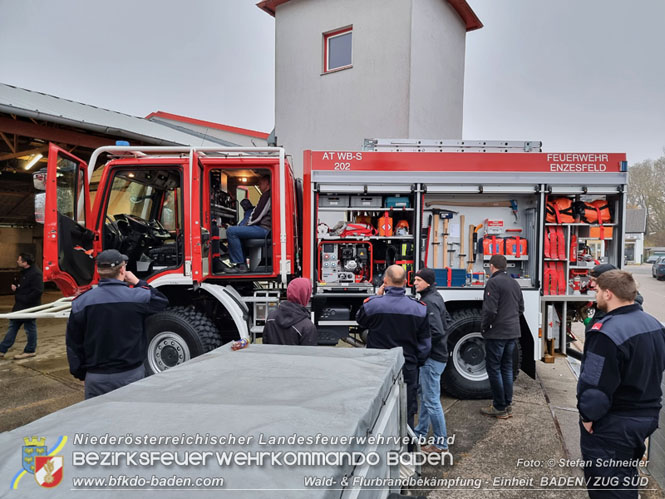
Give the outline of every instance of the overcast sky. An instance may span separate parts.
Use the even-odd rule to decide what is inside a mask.
[[[0,82],[140,116],[159,110],[269,132],[274,124],[274,19],[256,7],[253,0],[114,0],[0,0]],[[665,139],[665,1],[656,0],[468,0],[485,27],[467,34],[464,139],[542,140],[546,151],[628,152],[629,163],[662,157]]]

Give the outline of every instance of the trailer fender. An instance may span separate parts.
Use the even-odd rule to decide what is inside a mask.
[[[237,329],[240,338],[250,340],[247,318],[249,310],[246,305],[242,300],[241,297],[235,289],[229,286],[224,286],[205,283],[201,283],[200,288],[211,295],[222,304],[231,316]]]

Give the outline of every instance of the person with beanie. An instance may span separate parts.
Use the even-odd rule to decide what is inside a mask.
[[[431,349],[428,357],[423,366],[419,367],[419,380],[421,392],[421,400],[418,424],[414,430],[419,437],[426,438],[431,422],[433,438],[432,444],[423,446],[421,450],[427,453],[446,452],[448,448],[445,418],[440,398],[441,384],[441,377],[448,359],[448,351],[447,340],[450,329],[450,319],[443,298],[436,288],[435,273],[431,268],[423,268],[416,273],[414,282],[416,290],[420,295],[420,300],[426,305],[431,334]]]
[[[318,342],[318,332],[310,318],[310,312],[306,307],[309,302],[312,291],[312,285],[310,280],[306,278],[296,278],[290,282],[287,288],[287,301],[281,303],[278,308],[270,313],[265,323],[263,334],[263,344],[296,345],[309,345],[316,346]]]

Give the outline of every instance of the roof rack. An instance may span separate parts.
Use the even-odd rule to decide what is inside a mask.
[[[455,140],[437,140],[433,139],[429,140],[415,139],[365,139],[363,145],[363,151],[409,152],[508,152],[512,153],[521,152],[542,152],[542,142],[538,141],[477,141]]]

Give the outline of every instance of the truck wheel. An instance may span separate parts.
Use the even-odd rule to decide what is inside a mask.
[[[492,399],[492,394],[489,381],[485,367],[485,343],[480,331],[481,318],[479,309],[462,309],[451,314],[452,321],[450,334],[448,339],[449,359],[442,378],[442,389],[455,398],[464,399]],[[516,343],[515,356],[513,362],[516,380],[521,362],[521,349],[518,341]]]
[[[217,329],[210,319],[196,309],[189,307],[173,307],[151,316],[146,321],[146,330],[148,342],[147,358],[145,362],[146,375],[157,373],[183,363],[191,359],[216,348],[221,345],[221,338]]]

